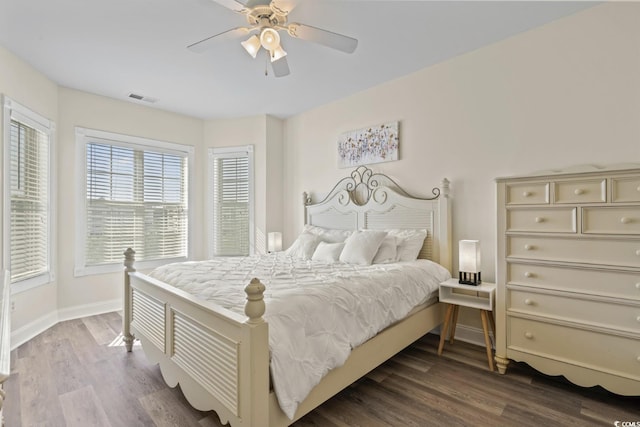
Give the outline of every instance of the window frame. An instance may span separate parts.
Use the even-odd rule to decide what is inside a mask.
[[[54,249],[56,245],[56,236],[54,224],[56,224],[56,177],[53,172],[56,159],[56,127],[55,122],[39,114],[3,94],[2,99],[3,109],[3,130],[2,134],[3,140],[3,222],[2,226],[3,234],[3,270],[10,270],[11,262],[11,200],[12,196],[11,181],[11,123],[13,119],[46,134],[48,138],[47,173],[47,216],[48,220],[47,227],[47,267],[45,272],[36,276],[11,283],[11,293],[15,294],[54,282],[56,278],[56,258]]]
[[[131,149],[145,150],[162,153],[178,154],[186,156],[187,161],[187,236],[187,256],[139,261],[135,262],[138,269],[149,269],[168,263],[186,261],[192,258],[193,250],[192,230],[193,226],[193,204],[194,196],[193,186],[195,173],[194,168],[194,154],[195,150],[193,146],[110,132],[80,127],[75,127],[76,141],[76,186],[75,190],[76,198],[76,228],[74,276],[79,277],[89,275],[102,274],[122,271],[122,261],[98,265],[86,265],[87,211],[87,145],[91,143],[101,143]]]
[[[255,166],[254,161],[254,145],[247,145],[243,146],[219,147],[213,147],[208,149],[207,197],[207,217],[208,239],[208,258],[216,257],[214,236],[215,232],[214,213],[214,162],[217,157],[228,156],[230,157],[236,154],[246,154],[248,161],[249,187],[249,254],[252,255],[256,253],[255,246],[255,237],[256,233],[255,220],[255,190],[254,170]]]

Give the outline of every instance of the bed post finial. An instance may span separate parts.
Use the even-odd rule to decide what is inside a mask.
[[[445,197],[449,197],[450,189],[450,182],[447,178],[443,178],[442,182],[441,183],[441,194]]]
[[[137,271],[134,266],[135,260],[135,251],[131,248],[127,248],[124,253],[125,258],[124,263],[125,268],[124,271],[124,286],[123,319],[123,333],[122,331],[123,338],[127,352],[131,352],[133,344],[134,338],[130,331],[130,325],[132,318],[132,291],[130,285],[130,280],[129,273]]]
[[[263,294],[265,290],[265,286],[257,278],[253,278],[244,290],[247,295],[247,302],[244,309],[245,313],[249,318],[249,323],[261,323],[265,321],[261,318],[265,312],[265,305],[263,297]]]

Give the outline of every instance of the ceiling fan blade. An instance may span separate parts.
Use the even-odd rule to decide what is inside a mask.
[[[272,0],[270,4],[271,10],[281,15],[287,16],[297,5],[297,0]]]
[[[287,28],[290,36],[317,43],[347,53],[353,53],[358,45],[358,40],[350,37],[329,31],[303,24],[295,23],[291,23]]]
[[[249,34],[250,29],[245,27],[238,27],[233,29],[214,35],[199,41],[187,46],[187,49],[198,53],[202,53],[211,48],[214,44],[243,35]]]
[[[287,75],[291,73],[290,72],[286,56],[283,57],[271,63],[275,77],[282,77]]]
[[[235,12],[244,14],[248,12],[249,10],[246,5],[236,0],[211,0],[218,4]]]

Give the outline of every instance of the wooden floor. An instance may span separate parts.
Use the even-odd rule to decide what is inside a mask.
[[[437,336],[428,335],[293,425],[300,427],[307,426],[404,426],[614,426],[614,421],[640,422],[640,398],[618,397],[598,388],[584,389],[572,385],[561,379],[542,376],[523,364],[512,364],[506,376],[488,371],[484,348],[458,342],[446,346],[442,357],[436,356]],[[132,427],[137,426],[220,426],[215,413],[193,410],[178,389],[170,389],[165,385],[158,367],[148,364],[140,346],[134,347],[133,353],[127,353],[117,337],[121,327],[121,318],[118,312],[60,323],[12,352],[12,375],[5,385],[7,397],[4,408],[5,425],[9,427],[30,426]]]

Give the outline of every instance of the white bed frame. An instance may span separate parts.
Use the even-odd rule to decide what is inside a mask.
[[[442,323],[443,311],[440,302],[426,307],[386,329],[354,350],[344,365],[331,371],[299,406],[293,420],[288,419],[280,408],[270,385],[268,335],[268,325],[262,318],[266,308],[263,299],[264,285],[254,278],[246,287],[247,299],[245,317],[206,301],[199,300],[184,292],[136,271],[134,267],[134,251],[128,248],[125,254],[123,333],[127,351],[131,351],[134,338],[139,339],[148,358],[159,365],[165,381],[173,388],[179,383],[186,398],[194,408],[201,410],[215,410],[223,424],[228,422],[234,427],[288,426],[428,332]],[[434,198],[422,199],[411,197],[386,175],[372,173],[367,167],[359,167],[348,177],[341,180],[321,203],[312,204],[309,196],[304,193],[305,223],[338,229],[426,228],[429,232],[419,258],[433,259],[451,271],[451,233],[449,183],[445,178],[439,188],[433,189]]]

